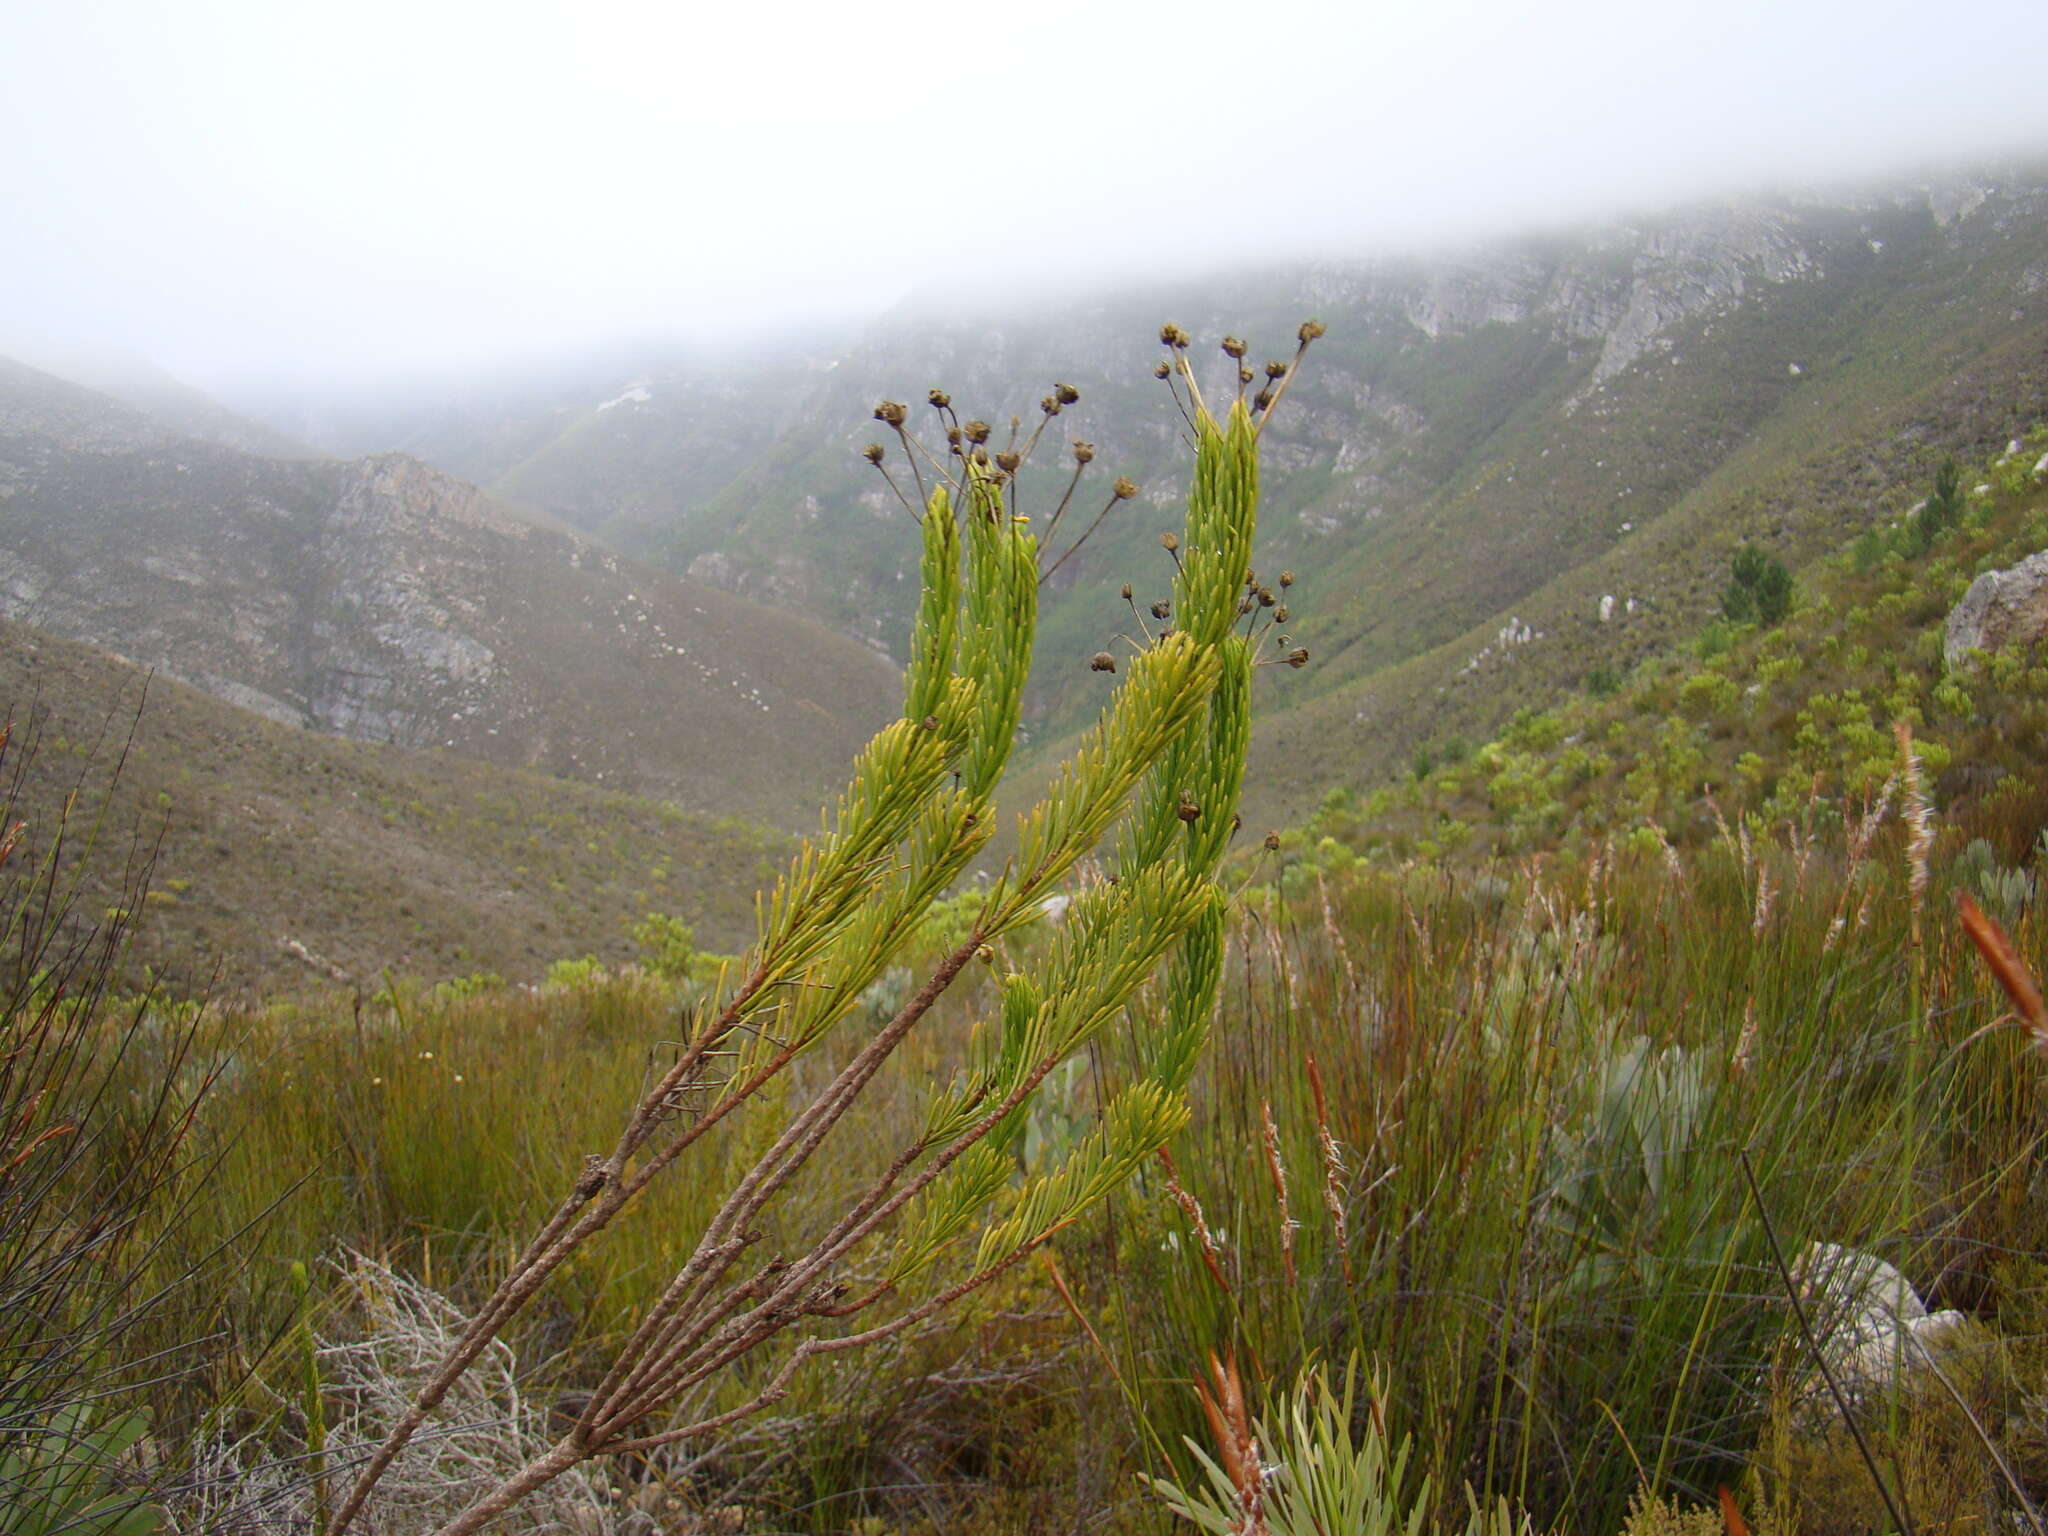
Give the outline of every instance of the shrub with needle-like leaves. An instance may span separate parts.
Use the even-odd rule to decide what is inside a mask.
[[[1258,437],[1282,391],[1236,399],[1220,420],[1205,408],[1178,328],[1169,328],[1169,364],[1195,445],[1185,530],[1163,541],[1175,559],[1174,625],[1136,649],[1105,712],[1018,827],[1014,849],[962,938],[867,1039],[842,1043],[822,1086],[780,1124],[738,1133],[749,1113],[789,1104],[790,1069],[860,1017],[855,1001],[910,949],[926,913],[986,849],[1019,721],[1043,579],[1093,533],[1100,516],[1056,558],[1049,549],[1093,449],[1074,443],[1075,474],[1040,540],[1017,508],[1017,479],[1040,433],[1079,393],[1059,385],[1029,443],[991,453],[986,422],[959,423],[941,391],[929,397],[948,438],[942,457],[909,432],[905,406],[884,401],[875,417],[895,433],[916,490],[923,592],[913,634],[903,716],[871,741],[828,823],[761,903],[756,946],[718,978],[673,1057],[523,1252],[370,1460],[335,1514],[343,1530],[414,1435],[554,1273],[668,1170],[693,1158],[749,1158],[704,1228],[681,1239],[674,1278],[629,1334],[561,1440],[440,1528],[442,1536],[472,1532],[579,1463],[600,1455],[640,1455],[713,1434],[782,1398],[805,1362],[893,1337],[1003,1273],[1119,1185],[1186,1122],[1184,1090],[1206,1033],[1224,958],[1224,901],[1216,880],[1242,786],[1261,610],[1244,602],[1258,498]],[[1078,893],[1036,973],[1007,975],[979,1058],[930,1093],[920,1120],[838,1214],[785,1252],[762,1252],[766,1220],[956,977],[1039,911],[1052,889],[1108,844],[1116,874]],[[1134,1073],[1060,1161],[1019,1181],[1014,1151],[1042,1082],[1119,1017],[1135,990],[1156,977],[1166,1007]],[[714,1411],[707,1393],[741,1379],[739,1401]],[[1119,479],[1102,514],[1136,494]],[[887,476],[886,451],[870,444],[864,454]]]

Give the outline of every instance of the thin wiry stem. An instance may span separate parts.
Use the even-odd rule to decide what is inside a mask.
[[[1915,1536],[1909,1513],[1903,1513],[1880,1469],[1845,1394],[1827,1360],[1826,1354],[1816,1337],[1799,1298],[1798,1287],[1788,1267],[1772,1221],[1762,1196],[1747,1147],[1738,1149],[1738,1156],[1775,1265],[1779,1274],[1803,1340],[1818,1366],[1826,1385],[1891,1518],[1895,1529],[1907,1536]]]
[[[1108,503],[1084,532],[1057,560],[1040,575],[1039,582],[1041,586],[1047,581],[1084,545],[1122,498],[1112,494]]]
[[[1072,496],[1087,466],[1085,462],[1076,462],[1072,477],[1041,538],[1041,549],[1049,547],[1053,536],[1071,501]]]

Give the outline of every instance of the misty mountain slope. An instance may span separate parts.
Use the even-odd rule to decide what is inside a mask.
[[[318,451],[276,427],[240,414],[141,356],[101,349],[70,348],[52,352],[28,351],[19,354],[19,360],[49,374],[127,405],[167,432],[263,456],[292,459],[319,458]]]
[[[681,915],[706,949],[737,948],[751,933],[752,891],[787,850],[781,837],[602,790],[442,753],[364,744],[284,727],[92,648],[0,620],[0,723],[15,722],[8,775],[22,790],[14,808],[38,848],[54,832],[65,795],[79,788],[81,813],[99,828],[90,852],[84,819],[72,826],[66,854],[83,879],[81,911],[93,915],[124,896],[119,878],[134,841],[157,851],[156,875],[130,963],[151,966],[180,993],[209,987],[217,964],[224,991],[267,995],[302,984],[332,985],[333,970],[373,987],[384,968],[434,979],[488,969],[512,979],[537,980],[552,960],[587,953],[629,959],[628,926],[651,910]]]
[[[1329,327],[1267,437],[1261,566],[1300,569],[1292,632],[1317,658],[1288,696],[1334,691],[1479,630],[1498,631],[1552,582],[1619,552],[1618,585],[1630,585],[1628,544],[1693,496],[1723,497],[1822,447],[1818,401],[1842,399],[1827,432],[1879,446],[1920,393],[1991,350],[2036,335],[2048,303],[2048,175],[2030,172],[1861,193],[1751,199],[1443,255],[1227,273],[976,316],[906,308],[810,379],[788,428],[712,495],[704,489],[787,404],[780,393],[750,406],[739,381],[696,421],[689,393],[593,409],[504,483],[584,524],[650,537],[667,507],[667,558],[697,576],[787,605],[897,652],[917,596],[907,515],[858,450],[891,435],[869,418],[877,399],[902,399],[936,439],[924,389],[947,388],[963,416],[1036,424],[1035,402],[1058,379],[1082,390],[1023,476],[1024,511],[1044,517],[1065,481],[1064,439],[1096,443],[1098,476],[1080,492],[1078,514],[1092,517],[1113,475],[1131,474],[1143,491],[1049,587],[1032,729],[1061,737],[1091,716],[1101,687],[1081,663],[1130,620],[1113,593],[1127,579],[1143,598],[1163,596],[1169,572],[1155,542],[1184,486],[1188,460],[1179,418],[1151,374],[1162,319],[1192,330],[1211,393],[1231,387],[1213,345],[1227,331],[1247,337],[1254,362],[1290,354],[1297,322],[1313,314]],[[1957,400],[1930,432],[1959,445],[1996,430],[1997,402]]]
[[[556,436],[488,482],[492,495],[541,509],[625,552],[644,554],[660,550],[677,527],[688,523],[742,472],[773,451],[806,392],[812,370],[804,365],[716,366],[702,364],[634,374],[611,396],[583,408]]]
[[[894,671],[864,647],[819,626],[618,558],[510,515],[470,486],[399,454],[354,461],[279,462],[167,435],[133,411],[16,365],[0,368],[0,614],[109,649],[277,720],[369,740],[448,748],[506,766],[529,767],[706,809],[807,826],[854,751],[897,704]]]
[[[1131,624],[1115,586],[1129,579],[1142,600],[1165,595],[1170,572],[1156,542],[1186,479],[1181,423],[1150,373],[1162,318],[1194,331],[1209,391],[1231,388],[1212,345],[1227,330],[1250,339],[1255,360],[1288,355],[1298,319],[1315,314],[1329,327],[1267,437],[1260,567],[1299,571],[1289,631],[1315,661],[1269,688],[1263,739],[1277,806],[1382,770],[1434,735],[1491,729],[1530,687],[1577,686],[1589,669],[1627,658],[1710,607],[1738,536],[1758,537],[1796,561],[1830,546],[1882,512],[1946,450],[1979,451],[2039,414],[2034,362],[2048,351],[2048,176],[2030,172],[1850,194],[1755,199],[1432,258],[1325,264],[1055,303],[1000,321],[904,312],[815,377],[795,422],[772,449],[669,528],[669,558],[707,579],[744,586],[884,645],[899,646],[915,595],[905,512],[858,452],[889,434],[869,418],[876,399],[903,399],[928,424],[923,388],[943,385],[965,415],[1036,424],[1035,400],[1057,379],[1079,386],[1084,399],[1056,420],[1022,485],[1024,511],[1044,517],[1065,479],[1064,438],[1095,442],[1102,474],[1078,501],[1091,517],[1112,474],[1129,473],[1144,490],[1049,587],[1030,727],[1041,742],[1062,740],[1093,715],[1104,689],[1084,658]],[[654,504],[652,458],[604,460],[604,438],[562,442],[614,496]],[[1600,598],[1611,594],[1625,621],[1599,625]]]

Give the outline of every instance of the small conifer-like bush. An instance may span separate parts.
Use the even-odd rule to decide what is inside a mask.
[[[904,493],[880,444],[863,450],[918,517],[922,589],[906,675],[904,712],[863,751],[829,821],[760,903],[756,944],[721,975],[605,1152],[597,1151],[370,1458],[335,1512],[334,1531],[348,1528],[406,1445],[552,1275],[626,1213],[648,1186],[698,1163],[733,1177],[728,1195],[699,1231],[677,1234],[674,1277],[625,1338],[558,1442],[440,1527],[440,1536],[472,1532],[579,1463],[598,1456],[638,1456],[713,1435],[781,1399],[804,1364],[898,1336],[1004,1273],[1116,1188],[1186,1122],[1185,1089],[1205,1038],[1223,966],[1226,911],[1216,872],[1235,827],[1249,738],[1252,673],[1274,621],[1251,570],[1260,435],[1319,325],[1304,324],[1293,363],[1272,363],[1256,396],[1240,340],[1224,339],[1240,387],[1220,419],[1205,406],[1180,328],[1165,327],[1166,377],[1184,414],[1196,455],[1183,530],[1161,537],[1175,565],[1174,594],[1126,661],[1107,709],[1016,827],[1014,847],[964,934],[877,1025],[855,1003],[910,947],[928,910],[988,848],[1031,666],[1039,586],[1136,487],[1119,479],[1100,515],[1055,558],[1051,550],[1093,448],[1073,443],[1073,475],[1041,534],[1017,508],[1017,477],[1046,424],[1079,396],[1057,385],[1029,442],[992,452],[986,422],[960,422],[942,391],[930,394],[946,447],[930,451],[909,429],[903,404],[879,405],[916,496]],[[974,1059],[922,1091],[921,1109],[843,1207],[782,1248],[763,1235],[797,1177],[819,1157],[866,1167],[834,1134],[954,981],[1042,908],[1052,891],[1092,858],[1112,872],[1082,887],[1034,973],[1005,975]],[[1020,1177],[1015,1150],[1043,1081],[1106,1028],[1148,981],[1164,1001],[1131,1073],[1063,1158]],[[792,1068],[809,1059],[814,1089],[799,1103]],[[738,1380],[741,1400],[713,1409],[708,1392]]]

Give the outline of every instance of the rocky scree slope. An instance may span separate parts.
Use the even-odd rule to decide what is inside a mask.
[[[404,455],[286,463],[172,435],[119,404],[18,365],[0,363],[0,615],[111,650],[278,721],[372,741],[445,748],[500,765],[533,768],[704,809],[806,825],[854,751],[897,704],[894,671],[865,647],[814,623],[620,559],[579,539],[522,521],[469,486]]]

